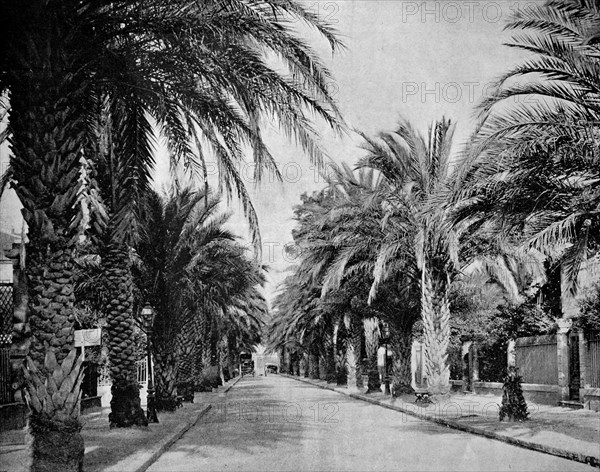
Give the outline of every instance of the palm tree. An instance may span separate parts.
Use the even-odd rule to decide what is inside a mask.
[[[223,380],[224,376],[223,369],[231,353],[229,349],[234,349],[238,355],[241,350],[252,350],[260,341],[260,334],[267,312],[266,302],[260,291],[265,282],[265,267],[261,267],[253,260],[248,257],[246,248],[236,243],[224,241],[210,245],[206,248],[205,261],[198,257],[188,269],[194,280],[191,286],[193,293],[201,293],[201,301],[198,307],[210,320],[210,330],[203,335],[212,341],[206,344],[206,366],[216,366]]]
[[[229,215],[218,213],[219,199],[203,192],[193,192],[190,187],[182,188],[176,185],[169,196],[164,199],[155,193],[149,195],[143,217],[143,232],[137,250],[143,263],[142,271],[138,276],[138,284],[141,288],[145,300],[157,308],[157,313],[153,328],[153,345],[156,362],[156,376],[157,408],[171,410],[176,406],[176,342],[183,325],[190,316],[188,299],[182,297],[190,284],[190,264],[195,264],[197,260],[206,260],[203,256],[208,245],[214,242],[234,239],[233,235],[222,227]]]
[[[407,267],[415,267],[416,271],[411,274],[413,281],[419,280],[421,317],[423,324],[428,388],[433,395],[449,393],[449,368],[447,362],[447,351],[450,334],[450,307],[449,293],[456,253],[456,238],[448,228],[446,210],[431,203],[436,195],[443,190],[449,181],[450,173],[450,156],[454,126],[449,120],[443,119],[430,126],[427,136],[423,137],[407,122],[401,121],[394,133],[381,133],[378,140],[364,136],[367,155],[358,165],[379,171],[385,180],[381,193],[387,214],[384,218],[386,237],[380,246],[373,274],[374,280],[371,288],[370,301],[376,297],[380,284],[397,271],[393,261],[405,259],[415,261]]]
[[[455,183],[455,194],[458,207],[455,220],[479,227],[485,219],[485,226],[501,233],[506,240],[545,252],[550,276],[560,297],[562,280],[563,296],[576,293],[578,273],[587,259],[596,253],[598,229],[598,129],[600,84],[597,33],[600,28],[600,16],[596,2],[583,0],[551,0],[519,10],[507,24],[507,29],[520,30],[509,45],[532,55],[499,78],[489,97],[480,104],[482,124],[474,135],[462,173]],[[560,298],[555,302],[559,307],[556,314],[560,316]]]
[[[266,303],[259,290],[264,283],[264,269],[248,257],[245,248],[234,241],[235,237],[223,227],[229,215],[218,213],[219,200],[203,193],[176,187],[166,200],[155,194],[149,202],[144,234],[138,249],[145,266],[140,282],[148,300],[160,307],[154,326],[155,338],[157,408],[171,410],[175,408],[177,393],[177,379],[188,383],[192,381],[195,363],[200,354],[204,367],[217,366],[222,371],[231,341],[243,349],[259,342],[258,335],[266,310]],[[178,376],[178,370],[182,362],[185,370]],[[200,371],[202,366],[196,365],[195,370]]]

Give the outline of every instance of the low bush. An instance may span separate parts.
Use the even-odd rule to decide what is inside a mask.
[[[200,392],[205,392],[212,391],[212,388],[216,388],[222,384],[219,373],[218,367],[214,366],[210,366],[203,369],[196,390]]]

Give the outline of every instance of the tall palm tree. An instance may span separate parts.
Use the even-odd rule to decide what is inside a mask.
[[[468,222],[475,227],[485,225],[504,235],[505,239],[543,252],[547,255],[550,275],[554,273],[560,296],[561,277],[565,297],[577,291],[577,276],[584,262],[596,253],[598,229],[598,156],[600,76],[598,72],[600,17],[597,2],[585,0],[550,0],[518,10],[505,28],[518,31],[509,45],[531,55],[498,79],[489,96],[480,104],[481,124],[474,136],[460,178],[456,179],[454,192],[458,203],[456,221]]]
[[[138,282],[145,300],[155,306],[157,311],[153,328],[153,346],[156,363],[157,408],[171,410],[176,406],[176,392],[175,387],[177,371],[176,341],[185,322],[190,314],[188,300],[184,297],[194,276],[189,272],[198,260],[206,261],[205,254],[209,245],[221,241],[230,241],[234,239],[234,235],[222,227],[229,215],[218,213],[219,199],[206,193],[192,191],[190,187],[181,188],[175,185],[169,196],[164,199],[156,193],[149,195],[143,217],[143,232],[137,250],[143,263],[142,271],[138,276]]]
[[[449,120],[443,119],[431,125],[426,136],[422,136],[407,122],[401,121],[394,133],[381,133],[378,140],[364,136],[367,155],[358,165],[378,170],[386,181],[381,190],[386,212],[384,220],[386,235],[385,241],[381,244],[374,270],[370,299],[375,299],[380,283],[395,272],[392,262],[399,259],[412,259],[417,270],[413,274],[413,280],[419,280],[421,317],[424,328],[424,342],[426,350],[426,365],[428,389],[434,394],[445,394],[450,390],[447,351],[450,334],[450,309],[449,290],[457,253],[456,238],[449,229],[446,210],[432,203],[436,195],[446,187],[450,177],[450,156],[454,126]]]

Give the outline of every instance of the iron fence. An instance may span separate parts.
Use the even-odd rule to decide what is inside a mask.
[[[13,325],[14,304],[13,295],[13,289],[12,284],[0,284],[0,334],[5,334],[7,335],[12,333]]]
[[[142,383],[143,384],[147,383],[147,361],[148,360],[144,359],[136,362],[137,366],[137,379],[138,383]]]

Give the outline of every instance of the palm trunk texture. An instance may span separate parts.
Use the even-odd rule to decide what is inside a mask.
[[[335,370],[337,385],[346,385],[348,380],[347,375],[346,347],[348,342],[347,331],[344,323],[339,323],[337,332],[335,333],[334,340]]]
[[[410,330],[401,330],[392,332],[391,341],[391,349],[393,353],[392,374],[392,392],[395,397],[404,393],[413,393],[413,389],[411,385],[412,379],[411,362],[412,334]]]
[[[191,338],[191,330],[189,331],[185,331],[179,336],[178,347],[177,389],[179,394],[183,397],[183,401],[193,402],[194,396],[194,381],[193,377],[194,355],[194,343],[188,338]]]
[[[33,437],[32,450],[32,472],[75,471],[83,471],[84,442],[80,432],[82,427],[80,419],[81,382],[83,378],[83,355],[76,359],[76,352],[74,348],[60,363],[56,357],[52,349],[46,353],[43,368],[39,369],[29,357],[24,372],[30,409],[29,426]]]
[[[318,347],[316,344],[312,343],[309,349],[309,357],[308,361],[309,371],[309,379],[319,379],[319,359],[320,357],[318,351]]]
[[[109,418],[110,427],[146,426],[148,422],[141,406],[137,376],[137,370],[133,344],[133,318],[132,314],[133,296],[133,283],[130,269],[129,256],[126,249],[118,246],[110,246],[103,258],[107,282],[107,287],[110,298],[105,311],[107,320],[108,344],[108,350],[112,382],[111,391],[112,397]]]
[[[325,373],[326,371],[325,380],[329,383],[335,383],[337,379],[336,370],[336,356],[337,332],[337,328],[334,328],[331,335],[327,336],[326,341],[327,341],[324,347],[325,349]]]
[[[367,393],[379,391],[381,384],[379,377],[377,358],[377,354],[379,342],[379,320],[376,318],[367,318],[363,320],[366,345],[367,362],[368,384]]]
[[[153,342],[154,347],[155,369],[154,375],[155,385],[155,403],[157,411],[175,411],[177,407],[177,366],[176,357],[173,346],[164,344],[156,345]]]
[[[429,392],[434,395],[444,395],[450,392],[450,370],[447,362],[450,333],[450,306],[448,293],[449,283],[441,276],[436,277],[424,267],[422,285],[422,318],[424,330],[424,343],[426,351],[426,362],[427,384]]]
[[[361,364],[360,356],[361,352],[361,342],[363,331],[362,327],[355,320],[350,317],[345,320],[348,333],[349,333],[349,338],[346,344],[347,377],[347,385],[349,389],[362,388],[362,381],[360,364]]]
[[[61,49],[54,17],[49,16],[34,19],[45,27],[28,31],[31,40],[20,53],[23,63],[18,83],[11,89],[9,119],[11,126],[11,164],[14,180],[13,187],[23,205],[23,216],[28,226],[28,255],[26,273],[28,281],[29,319],[32,334],[29,354],[33,364],[40,372],[30,378],[28,388],[31,393],[33,384],[38,389],[39,401],[46,400],[44,409],[33,407],[30,422],[33,439],[33,471],[61,470],[69,472],[82,469],[84,447],[80,430],[78,401],[81,383],[75,382],[70,390],[70,399],[78,405],[66,414],[64,404],[52,402],[51,393],[44,394],[42,387],[60,367],[48,368],[43,365],[46,354],[52,349],[59,364],[65,360],[72,348],[74,339],[74,324],[73,303],[75,232],[72,225],[76,215],[75,204],[81,145],[79,138],[85,125],[80,111],[85,104],[84,86],[73,77],[64,76],[72,68],[69,56]]]

